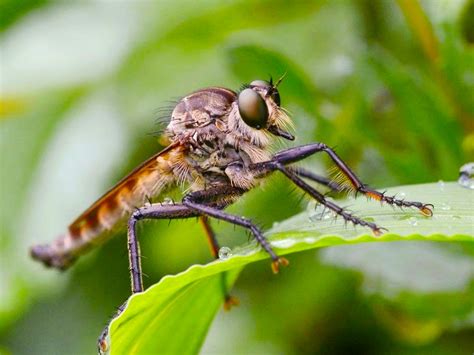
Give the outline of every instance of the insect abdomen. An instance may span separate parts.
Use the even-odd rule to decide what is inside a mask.
[[[172,146],[151,158],[140,166],[108,192],[88,209],[69,226],[68,232],[58,238],[50,244],[44,245],[38,245],[31,248],[31,256],[48,266],[60,269],[66,269],[74,262],[77,257],[85,253],[92,246],[104,243],[112,235],[111,231],[128,217],[133,209],[143,206],[147,198],[158,195],[162,190],[174,180],[173,171],[177,162],[181,160],[181,151],[178,146],[174,150]]]
[[[68,232],[58,238],[50,244],[34,246],[31,250],[32,256],[36,259],[42,261],[45,265],[61,269],[66,269],[73,263],[78,256],[85,253],[91,246],[104,243],[112,234],[111,231],[128,217],[135,206],[142,206],[147,196],[136,191],[143,188],[139,185],[149,185],[137,180],[137,186],[125,186],[108,197],[98,205],[91,209],[84,215],[70,226]]]

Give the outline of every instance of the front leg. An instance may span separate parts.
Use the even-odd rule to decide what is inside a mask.
[[[346,221],[353,223],[355,225],[359,225],[368,227],[372,229],[374,235],[379,236],[385,228],[379,227],[377,224],[363,220],[353,215],[331,201],[327,200],[326,197],[304,181],[293,171],[282,165],[277,165],[277,169],[279,170],[299,187],[306,192],[317,201],[331,210],[342,217]]]
[[[279,166],[284,166],[299,161],[316,153],[321,152],[326,152],[342,174],[347,183],[345,184],[338,184],[341,188],[354,190],[356,193],[360,193],[372,199],[401,207],[413,207],[418,208],[423,215],[428,216],[433,216],[433,205],[419,202],[398,199],[394,196],[387,196],[383,193],[370,188],[361,181],[335,152],[324,143],[311,143],[303,146],[287,149],[275,154],[273,158],[269,161],[260,163],[253,164],[251,167],[254,171],[263,173],[276,170],[281,170]]]

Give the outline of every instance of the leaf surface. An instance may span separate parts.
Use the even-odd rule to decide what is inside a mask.
[[[250,243],[234,250],[231,257],[225,260],[220,260],[204,265],[193,265],[187,270],[177,275],[167,276],[144,292],[131,297],[124,312],[112,322],[110,327],[111,341],[111,354],[130,353],[169,353],[194,354],[198,352],[205,338],[208,329],[223,300],[221,279],[222,273],[226,272],[228,288],[232,285],[240,272],[245,265],[268,257],[254,242]],[[339,201],[340,206],[347,206],[359,216],[367,220],[374,220],[390,231],[379,237],[373,236],[368,230],[345,225],[340,219],[335,219],[310,203],[306,211],[274,226],[266,235],[279,255],[328,246],[356,244],[367,242],[382,242],[408,240],[441,241],[474,241],[474,191],[462,187],[455,183],[434,183],[429,184],[405,186],[388,189],[387,194],[398,194],[408,200],[418,200],[435,205],[435,212],[433,218],[423,217],[415,210],[398,210],[373,202],[369,202],[362,198]]]

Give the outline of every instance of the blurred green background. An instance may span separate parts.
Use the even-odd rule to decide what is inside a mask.
[[[95,340],[111,314],[129,295],[129,277],[124,233],[83,259],[66,273],[46,269],[29,259],[28,246],[47,241],[64,232],[69,222],[133,167],[160,149],[155,121],[178,97],[205,86],[223,86],[235,89],[252,80],[287,75],[280,88],[283,106],[290,110],[295,121],[298,144],[319,140],[336,147],[338,152],[368,184],[377,187],[456,179],[460,165],[474,158],[474,0],[388,1],[89,1],[62,2],[0,0],[0,228],[0,354],[94,354]],[[265,261],[246,268],[233,291],[241,299],[241,307],[218,315],[201,353],[318,354],[465,354],[474,352],[474,309],[465,306],[474,295],[474,248],[470,245],[409,242],[331,248],[292,255],[290,268],[276,278]],[[146,286],[156,282],[165,274],[180,272],[193,263],[205,263],[211,260],[203,233],[195,221],[142,223],[140,230]],[[307,202],[276,175],[263,188],[250,193],[230,210],[253,217],[267,227],[304,209]],[[244,232],[223,223],[214,223],[222,245],[234,246],[247,240]],[[312,171],[326,172],[328,160],[320,157],[304,162]]]

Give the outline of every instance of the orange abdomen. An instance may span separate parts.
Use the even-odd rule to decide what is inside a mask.
[[[47,245],[38,245],[31,248],[31,253],[34,258],[41,261],[48,266],[65,269],[71,265],[78,256],[86,252],[91,246],[104,243],[111,235],[110,231],[126,219],[135,208],[142,207],[148,198],[159,195],[163,189],[174,181],[174,171],[182,168],[184,147],[177,145],[172,145],[149,159],[133,171],[77,218],[68,228],[68,232]]]

